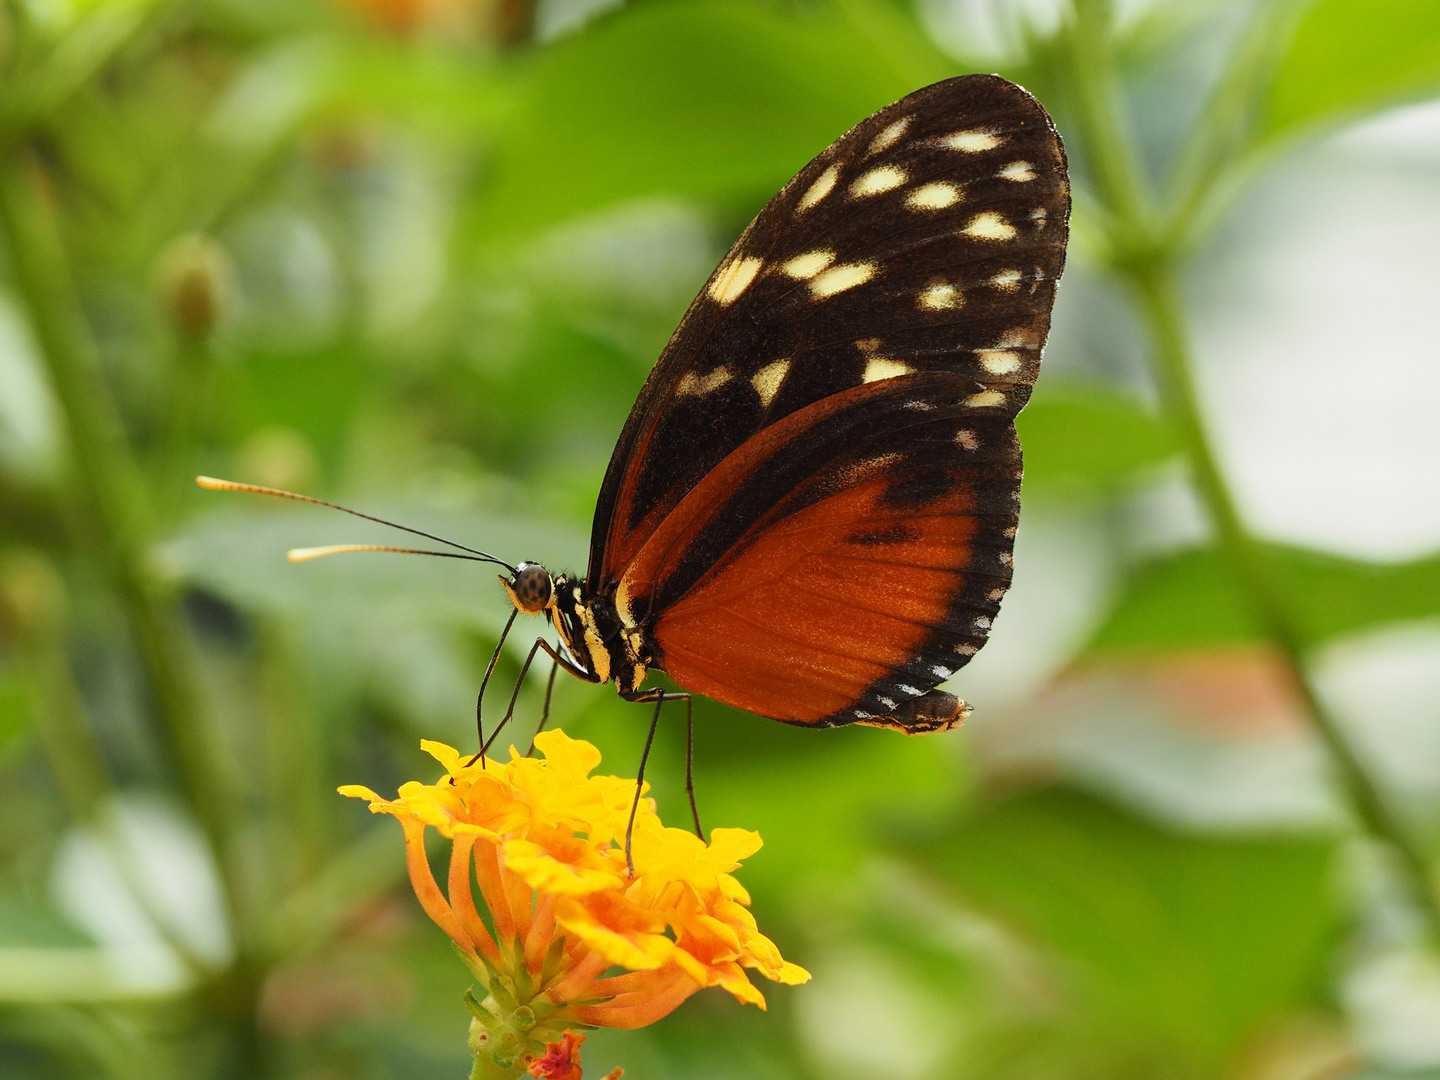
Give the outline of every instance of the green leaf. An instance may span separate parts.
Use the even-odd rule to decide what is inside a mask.
[[[1178,451],[1173,433],[1163,421],[1129,398],[1095,387],[1065,384],[1040,391],[1016,421],[1024,451],[1026,489],[1112,489],[1124,485],[1141,472],[1162,463]]]
[[[1259,136],[1263,141],[1287,136],[1302,129],[1326,125],[1440,92],[1440,7],[1431,0],[1320,0],[1306,9],[1281,60],[1261,113]]]
[[[1189,551],[1146,564],[1134,574],[1113,611],[1090,642],[1089,651],[1162,651],[1205,648],[1250,643],[1264,636],[1247,603],[1239,583],[1218,548]],[[1394,622],[1440,617],[1440,555],[1400,564],[1377,564],[1279,545],[1269,548],[1271,571],[1276,575],[1302,634],[1312,645]]]
[[[788,18],[753,3],[701,3],[636,5],[538,54],[523,78],[522,102],[495,146],[490,181],[478,207],[481,233],[491,237],[523,234],[615,202],[649,196],[675,195],[752,212],[813,156],[863,117],[912,89],[850,26],[818,13],[806,19]]]
[[[1100,1036],[1124,1057],[1164,1055],[1167,1076],[1212,1075],[1257,1022],[1316,997],[1337,924],[1332,885],[1337,843],[1325,835],[1234,839],[1177,835],[1083,794],[1054,789],[1010,799],[936,840],[911,848],[934,874],[974,904],[1058,954],[1075,1008],[1070,1023],[1087,1037]]]

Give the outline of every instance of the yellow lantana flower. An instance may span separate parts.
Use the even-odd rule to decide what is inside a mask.
[[[765,1007],[764,997],[744,972],[749,967],[776,981],[793,984],[809,980],[807,971],[784,960],[747,910],[751,898],[731,873],[763,843],[756,832],[715,828],[708,843],[684,830],[663,826],[650,799],[642,797],[634,820],[632,876],[623,848],[635,782],[618,777],[591,775],[602,759],[596,747],[553,729],[535,738],[544,760],[519,756],[512,747],[510,762],[474,761],[442,743],[421,742],[447,774],[432,786],[408,781],[391,801],[360,785],[340,787],[341,794],[368,799],[372,812],[394,814],[404,829],[410,880],[424,911],[449,935],[487,993],[468,1000],[473,1015],[471,1041],[477,1055],[477,1075],[508,1075],[535,1060],[570,1026],[640,1027],[662,1018],[702,987],[721,986],[741,1001]],[[424,853],[425,827],[431,826],[453,842],[446,889],[441,892]],[[491,923],[481,919],[472,887],[472,869]],[[502,1072],[481,1071],[482,1057]],[[626,973],[606,976],[611,967],[627,968]]]

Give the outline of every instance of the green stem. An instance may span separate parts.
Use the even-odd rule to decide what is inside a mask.
[[[1263,547],[1244,525],[1219,466],[1205,426],[1193,378],[1181,299],[1172,266],[1158,261],[1128,275],[1153,344],[1169,416],[1185,445],[1194,479],[1226,553],[1262,627],[1281,654],[1293,682],[1336,767],[1337,776],[1363,828],[1387,842],[1397,854],[1415,902],[1427,922],[1430,935],[1440,944],[1440,907],[1426,857],[1391,810],[1337,718],[1326,705],[1305,663],[1306,643],[1276,582]]]
[[[69,468],[87,544],[105,569],[123,604],[163,720],[162,733],[187,798],[218,860],[235,929],[241,931],[239,886],[233,874],[229,778],[222,769],[200,690],[191,644],[172,600],[153,578],[146,561],[150,529],[147,496],[80,308],[45,179],[26,151],[19,150],[0,162],[0,223],[8,243],[12,273],[24,301],[64,420],[69,444]]]
[[[1323,701],[1306,666],[1306,641],[1294,621],[1260,543],[1246,528],[1215,456],[1194,385],[1189,344],[1176,276],[1180,256],[1174,236],[1157,236],[1142,169],[1128,132],[1118,123],[1120,105],[1104,0],[1074,0],[1074,16],[1069,32],[1076,119],[1099,200],[1109,213],[1111,270],[1132,290],[1151,341],[1167,414],[1181,437],[1198,491],[1251,608],[1280,656],[1335,766],[1337,777],[1363,829],[1392,847],[1431,940],[1440,943],[1440,908],[1428,861],[1391,810],[1339,722]],[[1193,187],[1184,188],[1186,198],[1201,202],[1205,197],[1204,177],[1197,177]],[[1225,108],[1242,108],[1231,101]]]

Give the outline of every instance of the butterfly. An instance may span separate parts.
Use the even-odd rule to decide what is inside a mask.
[[[939,687],[983,647],[1011,579],[1023,461],[1013,422],[1034,386],[1066,250],[1070,198],[1064,147],[1046,111],[1028,92],[996,75],[966,75],[920,89],[856,125],[799,171],[746,228],[692,303],[643,386],[619,437],[597,499],[587,573],[583,578],[463,549],[511,571],[501,580],[517,614],[543,615],[559,640],[536,639],[520,679],[541,649],[570,674],[597,684],[613,681],[622,698],[655,704],[645,758],[664,702],[696,693],[784,723],[816,728],[862,724],[914,734],[950,729],[963,721],[970,707]],[[645,685],[658,670],[684,689]],[[343,545],[297,555],[376,549],[373,545]]]

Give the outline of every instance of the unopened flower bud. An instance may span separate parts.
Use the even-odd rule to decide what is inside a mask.
[[[160,298],[168,316],[179,333],[188,338],[200,339],[209,335],[232,306],[235,295],[235,277],[230,259],[224,248],[213,238],[193,232],[180,237],[171,243],[160,259],[158,277]]]

